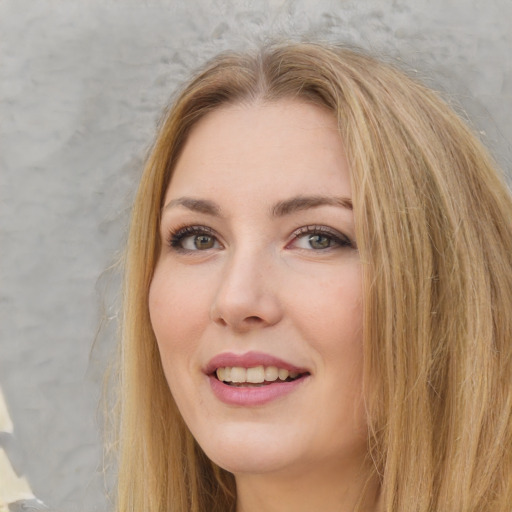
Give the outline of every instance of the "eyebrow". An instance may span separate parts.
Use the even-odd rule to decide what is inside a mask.
[[[332,206],[343,207],[352,211],[353,207],[351,199],[347,197],[323,196],[316,195],[314,196],[298,196],[284,201],[280,201],[273,206],[272,211],[273,216],[281,217],[295,212],[323,206]]]
[[[334,206],[352,210],[353,206],[350,198],[346,197],[328,196],[315,195],[313,196],[299,196],[277,202],[271,209],[272,216],[279,217],[289,215],[296,212],[323,206]],[[221,209],[218,204],[210,200],[188,197],[181,197],[172,200],[164,206],[163,210],[167,210],[179,206],[184,207],[192,211],[218,217],[221,217]]]
[[[171,200],[168,204],[164,206],[163,211],[177,206],[182,206],[190,210],[195,212],[202,213],[214,216],[221,216],[221,209],[215,202],[208,200],[189,197],[182,197],[175,199]]]

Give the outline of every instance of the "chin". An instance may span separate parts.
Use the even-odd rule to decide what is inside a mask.
[[[273,434],[270,438],[265,432],[253,427],[251,430],[240,428],[227,429],[219,436],[211,435],[206,440],[195,437],[206,455],[218,466],[234,474],[253,473],[257,474],[275,472],[282,470],[288,466],[296,463],[298,454],[297,446],[289,440],[284,444],[282,436],[275,437],[275,427]]]
[[[220,467],[225,470],[235,475],[246,474],[261,474],[276,473],[284,470],[293,463],[281,455],[275,453],[271,454],[260,448],[258,451],[249,453],[248,452],[214,453],[212,457],[207,453],[208,457]]]

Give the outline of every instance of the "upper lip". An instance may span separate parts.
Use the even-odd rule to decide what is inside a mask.
[[[232,353],[228,352],[219,354],[215,356],[208,362],[203,371],[208,375],[213,374],[218,368],[227,367],[236,367],[249,368],[259,366],[263,366],[267,367],[272,366],[279,368],[285,369],[291,372],[302,373],[310,373],[307,369],[295,365],[274,356],[259,352],[252,351],[241,354]]]

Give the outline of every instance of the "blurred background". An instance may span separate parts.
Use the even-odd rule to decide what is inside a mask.
[[[104,373],[115,350],[119,276],[110,268],[119,257],[126,235],[130,205],[157,122],[177,86],[208,58],[227,48],[245,48],[275,38],[302,37],[349,43],[399,62],[428,84],[441,91],[470,121],[510,177],[512,164],[512,2],[508,0],[301,0],[37,0],[0,0],[0,384],[5,400],[9,440],[0,441],[17,476],[53,510],[76,512],[109,511],[102,460],[102,413],[100,403]]]

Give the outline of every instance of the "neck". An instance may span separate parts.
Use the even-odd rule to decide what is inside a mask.
[[[277,472],[261,474],[241,474],[235,475],[237,490],[237,503],[236,512],[309,512],[313,510],[320,510],[324,512],[378,512],[377,507],[379,487],[376,477],[372,477],[369,470],[351,471],[350,475],[341,468],[324,467],[316,468],[310,466],[303,471],[298,469],[284,473]]]

